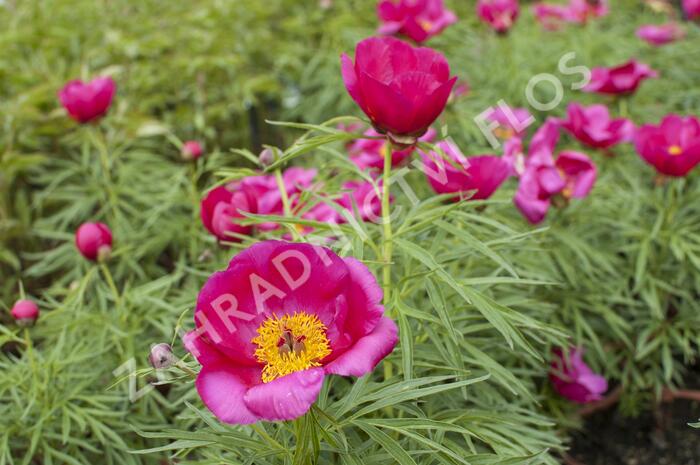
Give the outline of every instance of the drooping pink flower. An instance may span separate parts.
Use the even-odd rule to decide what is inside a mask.
[[[195,140],[191,140],[185,142],[182,147],[181,154],[184,160],[195,160],[199,158],[203,153],[203,148],[200,142]]]
[[[34,301],[26,299],[21,299],[14,304],[11,310],[11,314],[17,323],[23,326],[31,326],[38,318],[40,312],[38,306]]]
[[[80,123],[87,123],[95,120],[103,116],[108,110],[111,105],[116,89],[116,85],[112,78],[108,77],[98,77],[87,83],[80,80],[74,80],[67,83],[59,92],[59,99],[62,105],[73,119]]]
[[[502,157],[491,155],[484,155],[465,157],[456,145],[448,141],[441,141],[437,145],[456,166],[443,159],[437,152],[420,152],[424,165],[424,171],[433,190],[439,194],[446,194],[451,193],[458,194],[455,198],[456,200],[471,195],[468,200],[480,200],[489,198],[503,183],[511,173],[511,167],[507,160]]]
[[[250,235],[253,228],[249,225],[242,225],[241,221],[245,219],[245,213],[258,213],[257,199],[252,191],[244,187],[242,182],[234,181],[222,186],[217,187],[209,192],[202,201],[200,207],[200,214],[202,222],[206,229],[220,241],[237,242],[241,240],[231,234],[235,233],[239,235]]]
[[[571,198],[583,198],[588,195],[595,183],[597,172],[595,165],[585,154],[571,151],[563,151],[554,159],[554,151],[559,138],[559,123],[555,120],[549,119],[533,136],[514,200],[516,206],[530,223],[537,224],[544,220],[552,203],[559,199],[566,204]]]
[[[529,111],[525,108],[517,108],[503,107],[498,104],[488,116],[487,120],[498,123],[499,126],[494,129],[494,134],[501,139],[507,140],[515,136],[522,136],[533,119]]]
[[[660,173],[671,176],[680,177],[686,176],[700,161],[700,121],[695,117],[683,117],[672,114],[664,117],[659,126],[647,124],[640,127],[637,131],[635,137],[635,147],[641,158],[651,165]]]
[[[371,138],[358,139],[351,143],[348,150],[350,158],[356,166],[362,170],[368,170],[371,172],[382,172],[384,165],[384,157],[387,150],[391,150],[391,143],[385,138],[377,139],[383,136],[371,128],[364,132],[364,135]],[[408,160],[413,152],[413,147],[409,147],[401,150],[393,150],[391,155],[392,159],[392,167],[398,167]],[[431,142],[436,135],[436,131],[430,128],[418,141]]]
[[[519,8],[519,4],[517,0],[478,0],[476,7],[477,14],[481,20],[487,24],[498,33],[503,33],[510,29],[514,24],[518,17],[520,12]]]
[[[350,95],[370,119],[376,130],[381,133],[387,133],[395,140],[408,145],[414,143],[415,139],[423,135],[444,109],[457,78],[450,78],[449,65],[443,55],[429,48],[417,48],[391,37],[365,39],[357,44],[354,63],[346,54],[342,55],[342,74],[345,85]]]
[[[633,123],[627,119],[611,119],[606,105],[597,104],[585,107],[577,103],[571,103],[567,109],[567,119],[562,122],[563,127],[582,143],[590,147],[602,149],[606,149],[619,143],[631,141],[635,130]]]
[[[388,35],[401,34],[418,43],[422,43],[430,38],[439,34],[447,27],[457,21],[456,15],[451,11],[445,8],[443,0],[381,0],[377,6],[377,12],[382,24],[379,30],[380,34]]]
[[[641,82],[649,78],[654,78],[658,77],[658,73],[647,65],[633,60],[631,60],[625,64],[610,68],[598,67],[592,69],[591,74],[591,80],[583,89],[584,91],[605,94],[630,94],[636,91]]]
[[[555,389],[560,395],[576,403],[587,403],[600,400],[608,388],[608,383],[604,377],[593,372],[591,368],[582,359],[584,352],[582,348],[571,348],[566,355],[562,349],[558,348],[554,352],[549,378]]]
[[[682,4],[686,17],[690,20],[696,20],[700,19],[700,0],[683,0]]]
[[[76,232],[75,237],[76,246],[79,251],[86,259],[94,261],[99,261],[108,259],[112,251],[113,239],[111,231],[108,226],[102,223],[95,223],[89,222],[81,225]]]
[[[525,154],[523,148],[523,142],[521,138],[516,136],[509,139],[504,143],[503,158],[510,167],[510,176],[521,176],[525,169]]]
[[[607,0],[570,0],[567,5],[559,4],[538,3],[533,6],[533,9],[536,19],[545,29],[554,30],[558,29],[562,23],[570,23],[581,24],[586,23],[589,19],[606,16],[609,12],[608,4]]]
[[[667,44],[683,38],[685,35],[685,31],[682,27],[675,23],[669,23],[661,25],[644,25],[639,27],[636,32],[636,36],[653,46],[659,46]]]
[[[397,341],[397,325],[384,315],[381,289],[371,271],[358,260],[351,257],[341,258],[329,249],[302,243],[262,241],[234,256],[227,269],[213,274],[200,291],[195,312],[196,329],[185,336],[184,344],[202,366],[196,381],[196,388],[204,403],[220,421],[231,424],[248,424],[263,420],[271,421],[292,420],[306,413],[316,400],[326,375],[362,376],[372,371],[378,363],[392,351]]]

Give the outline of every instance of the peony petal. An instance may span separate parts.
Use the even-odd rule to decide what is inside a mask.
[[[295,372],[267,383],[259,384],[249,389],[241,399],[249,411],[260,418],[269,421],[292,420],[304,415],[316,400],[323,384],[324,376],[324,368],[312,368],[307,370]]]
[[[326,373],[347,376],[362,376],[373,371],[377,364],[385,357],[392,352],[398,340],[398,329],[395,323],[390,319],[386,317],[382,317],[372,333],[358,340],[350,349],[330,363],[325,366]]]
[[[256,367],[244,368],[237,367],[226,364],[203,365],[195,383],[196,388],[202,400],[209,410],[221,421],[230,424],[249,424],[257,421],[261,418],[251,411],[244,401],[244,397],[250,386],[260,382],[261,369]]]

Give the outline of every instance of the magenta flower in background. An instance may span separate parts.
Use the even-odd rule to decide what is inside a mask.
[[[359,213],[361,221],[368,221],[375,222],[380,218],[381,212],[381,193],[382,183],[380,179],[376,186],[372,182],[366,181],[350,181],[343,183],[341,188],[343,192],[338,198],[325,201],[321,201],[313,207],[307,212],[302,215],[302,218],[326,223],[339,224],[347,223],[347,218],[338,210],[343,210],[347,211],[349,215],[355,217],[356,209]],[[311,232],[313,228],[304,228],[302,232],[307,233]],[[334,208],[332,204],[334,204],[339,208]]]
[[[611,119],[606,105],[597,104],[585,107],[577,103],[571,103],[567,109],[567,119],[562,122],[562,126],[578,140],[589,147],[601,149],[606,149],[622,142],[628,142],[632,140],[635,128],[633,123],[627,119]]]
[[[111,254],[113,242],[112,233],[108,226],[102,223],[95,223],[89,222],[81,225],[76,232],[75,237],[75,243],[78,250],[86,259],[94,261],[99,261],[108,259]]]
[[[461,98],[469,94],[471,90],[469,83],[464,79],[459,78],[457,81],[452,91],[450,96],[449,101],[452,102]]]
[[[494,108],[487,118],[487,120],[498,123],[500,125],[494,129],[494,134],[498,137],[505,140],[509,139],[515,136],[522,136],[528,128],[528,122],[532,116],[526,108],[509,108],[504,109],[499,105]]]
[[[263,420],[271,421],[292,420],[306,413],[318,396],[325,376],[333,374],[359,377],[371,372],[379,362],[393,350],[398,338],[396,324],[384,315],[381,289],[372,273],[363,263],[351,257],[341,258],[329,249],[307,244],[264,240],[234,256],[227,269],[213,274],[200,291],[195,312],[196,330],[185,335],[184,344],[202,366],[196,381],[196,388],[205,405],[223,422],[231,424],[248,424]]]
[[[186,160],[195,160],[199,158],[203,153],[203,148],[200,142],[195,140],[185,141],[182,147],[181,153],[182,157]]]
[[[630,61],[622,65],[610,68],[598,67],[592,69],[591,81],[583,88],[584,91],[605,94],[610,94],[617,95],[634,93],[642,82],[649,78],[658,78],[658,73],[647,65],[631,59]]]
[[[555,5],[543,3],[540,3],[533,5],[533,11],[536,19],[546,30],[555,30],[559,28],[562,23],[566,21],[569,15],[567,6],[563,5]]]
[[[244,213],[257,213],[257,203],[252,191],[244,187],[240,181],[236,181],[215,188],[208,193],[201,202],[200,209],[200,215],[203,224],[208,231],[222,241],[239,242],[239,238],[233,237],[231,233],[242,235],[250,235],[253,228],[249,225],[241,225],[240,221],[245,218]]]
[[[573,198],[583,198],[587,196],[595,184],[597,173],[594,163],[584,154],[572,151],[563,151],[554,159],[554,151],[559,138],[559,122],[550,118],[533,136],[514,200],[516,206],[530,223],[537,224],[544,220],[552,203],[560,199],[562,203],[566,203]]]
[[[520,12],[519,8],[519,4],[517,0],[478,0],[476,7],[477,14],[481,20],[487,24],[498,33],[504,33],[513,26],[518,17]]]
[[[606,16],[609,12],[608,4],[607,0],[571,0],[567,5],[559,4],[538,3],[533,6],[533,11],[537,20],[545,29],[554,30],[558,29],[562,23],[570,23],[581,24],[586,23],[589,19]]]
[[[523,148],[523,143],[521,138],[516,136],[509,139],[504,143],[503,158],[508,164],[510,168],[510,176],[518,176],[522,175],[525,169],[525,156]]]
[[[377,139],[383,136],[372,128],[364,132],[364,136],[373,137],[375,139],[358,139],[350,144],[348,150],[350,158],[356,166],[362,170],[368,170],[371,172],[382,172],[384,165],[384,156],[387,150],[392,150],[390,142],[385,138]],[[392,151],[392,167],[399,166],[409,159],[413,151],[413,147],[409,147],[405,149]],[[430,128],[418,141],[431,142],[436,135],[436,131]]]
[[[687,18],[690,20],[696,20],[700,19],[700,0],[683,0],[682,3],[683,9]]]
[[[604,377],[595,373],[582,359],[584,351],[582,348],[571,348],[566,355],[562,349],[558,348],[553,351],[554,355],[549,376],[555,390],[562,396],[576,403],[587,403],[600,400],[608,388],[608,383]]]
[[[370,119],[376,130],[381,133],[387,133],[395,140],[410,146],[417,138],[423,135],[444,109],[457,78],[450,78],[449,65],[443,55],[429,48],[417,48],[399,40],[389,37],[366,39],[357,44],[354,63],[346,54],[342,54],[342,74],[345,85],[350,95]]]
[[[72,119],[80,123],[87,123],[95,120],[103,116],[107,112],[111,105],[116,89],[116,85],[112,78],[108,77],[98,77],[87,83],[80,80],[74,80],[67,83],[60,91],[58,95],[62,105],[67,111]]]
[[[31,300],[25,299],[21,299],[14,304],[11,310],[11,314],[14,320],[21,326],[31,326],[38,319],[40,311],[36,303]]]
[[[424,171],[429,182],[434,191],[439,194],[446,194],[451,193],[458,194],[454,199],[458,200],[471,195],[468,200],[481,200],[489,198],[503,183],[509,176],[511,172],[511,166],[505,158],[493,155],[485,155],[465,157],[455,145],[448,141],[440,141],[437,145],[457,166],[453,165],[445,160],[436,152],[420,152],[424,165]]]
[[[456,15],[451,11],[445,8],[443,0],[381,0],[377,6],[377,12],[382,23],[378,32],[385,35],[401,34],[418,43],[422,43],[430,38],[439,34],[447,27],[457,21]]]
[[[661,25],[644,25],[639,27],[636,32],[636,36],[653,46],[659,46],[667,44],[683,38],[685,35],[685,30],[679,25],[675,23],[669,23]]]
[[[695,117],[683,117],[672,114],[664,117],[659,126],[648,124],[642,126],[637,130],[634,141],[636,149],[641,158],[654,167],[659,173],[670,176],[681,177],[686,176],[700,161],[700,121]]]

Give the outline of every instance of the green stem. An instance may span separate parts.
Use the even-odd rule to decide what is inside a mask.
[[[292,217],[291,207],[289,198],[280,169],[275,169],[274,173],[278,188],[280,192],[282,200],[283,206],[284,216],[288,218]],[[301,236],[296,228],[291,228],[293,237],[295,241],[301,240]]]
[[[383,287],[384,305],[389,315],[393,315],[393,308],[388,305],[391,299],[391,272],[393,249],[393,234],[391,221],[390,200],[390,182],[392,162],[393,145],[388,141],[389,147],[384,154],[384,164],[382,180],[382,192],[381,207],[383,230],[382,252],[383,270]],[[393,365],[385,359],[384,364],[384,370],[385,380],[393,377]]]
[[[120,306],[120,302],[121,300],[119,292],[116,286],[110,271],[108,267],[104,263],[100,263],[100,268],[104,276],[106,281],[112,292],[115,300],[115,305],[118,309]]]

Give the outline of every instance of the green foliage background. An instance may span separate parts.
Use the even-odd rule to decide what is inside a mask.
[[[292,163],[317,168],[329,191],[360,174],[347,162],[342,143],[345,135],[315,126],[300,140],[303,130],[264,123],[269,120],[319,124],[338,115],[359,114],[341,83],[338,56],[375,30],[374,0],[345,0],[324,11],[314,0],[201,0],[197,2],[144,0],[6,0],[0,8],[0,341],[0,463],[155,464],[177,452],[183,463],[302,463],[319,448],[323,463],[482,464],[556,463],[570,427],[577,425],[576,408],[553,394],[546,380],[550,347],[572,343],[587,346],[587,361],[623,391],[622,407],[631,414],[650,407],[664,386],[684,386],[684,372],[695,362],[700,324],[697,299],[700,286],[700,190],[697,175],[656,186],[653,171],[638,159],[630,146],[620,146],[614,159],[592,152],[601,174],[591,197],[552,213],[541,229],[527,225],[510,202],[516,185],[511,180],[490,201],[449,204],[432,195],[421,173],[408,174],[420,202],[414,205],[398,190],[395,204],[404,208],[396,224],[395,291],[387,301],[401,328],[401,343],[386,363],[394,368],[388,380],[381,371],[357,381],[334,378],[328,382],[313,413],[298,422],[242,428],[218,424],[201,404],[189,379],[173,369],[166,383],[134,403],[128,399],[130,379],[141,389],[156,378],[145,361],[150,343],[175,340],[179,327],[190,327],[195,294],[212,271],[222,268],[236,250],[220,248],[199,223],[199,197],[217,181],[246,174],[255,165],[233,147],[256,152],[263,143],[281,147]],[[446,54],[454,74],[467,79],[473,91],[448,109],[439,122],[467,155],[492,152],[472,118],[502,98],[513,106],[526,106],[525,87],[538,72],[561,76],[566,100],[549,115],[535,113],[540,124],[547,115],[562,116],[567,101],[601,102],[601,98],[568,89],[575,77],[557,73],[560,56],[575,51],[577,65],[613,65],[635,56],[661,72],[662,79],[647,82],[629,102],[605,102],[638,123],[658,121],[665,113],[696,114],[700,103],[700,29],[689,24],[687,40],[655,50],[633,36],[637,25],[664,20],[635,0],[616,0],[609,18],[556,32],[541,31],[527,7],[510,35],[498,38],[476,20],[472,2],[447,2],[461,20],[428,44]],[[111,74],[119,85],[114,107],[99,127],[76,127],[59,107],[55,93],[69,78]],[[104,268],[89,264],[74,251],[73,231],[87,220],[105,221],[115,233],[115,256]],[[349,252],[378,271],[380,227],[365,224],[363,234],[344,228],[351,240]],[[38,325],[25,333],[12,323],[8,310],[20,294],[21,286],[43,309]],[[195,165],[179,159],[179,140],[203,139],[207,154]],[[133,358],[139,376],[125,379],[112,371]],[[572,139],[559,146],[581,149]]]

